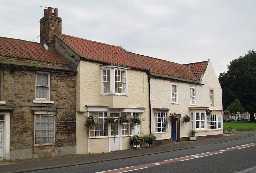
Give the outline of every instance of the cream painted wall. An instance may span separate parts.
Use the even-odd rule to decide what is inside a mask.
[[[141,116],[141,134],[149,134],[149,99],[148,94],[149,90],[148,83],[148,75],[144,72],[128,69],[127,72],[128,94],[125,96],[108,96],[102,95],[101,90],[101,64],[85,61],[81,61],[78,67],[77,100],[77,126],[76,130],[77,144],[77,153],[86,153],[95,151],[100,152],[108,152],[108,144],[104,138],[100,139],[89,139],[88,143],[88,134],[87,130],[84,126],[86,119],[87,111],[85,106],[106,106],[110,108],[143,108],[145,109]],[[128,144],[128,140],[122,141],[125,143],[123,149],[127,149]]]
[[[210,109],[215,110],[223,110],[222,103],[222,89],[218,80],[218,78],[215,72],[211,62],[209,62],[208,66],[202,79],[202,84],[205,84],[202,86],[202,90],[200,90],[200,97],[201,103],[202,105],[210,107]],[[215,105],[212,107],[211,108],[210,103],[209,90],[212,89],[214,90],[214,99]],[[208,97],[205,97],[206,96]]]
[[[171,135],[171,130],[170,121],[168,120],[169,124],[168,127],[167,132],[163,133],[155,133],[155,120],[153,108],[168,108],[169,110],[168,114],[171,113],[177,113],[183,115],[181,116],[189,115],[189,107],[209,107],[213,110],[220,110],[216,112],[217,116],[222,116],[222,90],[219,83],[217,76],[215,73],[211,63],[209,62],[208,66],[204,75],[202,79],[202,85],[198,85],[181,82],[165,80],[161,79],[151,78],[151,96],[152,118],[152,131],[157,137],[157,139],[169,139]],[[180,137],[189,137],[192,127],[192,122],[183,123],[181,117],[180,132]],[[171,85],[176,83],[178,91],[178,103],[176,104],[171,103]],[[196,99],[196,104],[191,106],[190,102],[190,87],[195,87],[197,92]],[[209,89],[214,89],[214,94],[215,103],[214,107],[210,107],[210,102]],[[207,130],[207,132],[198,133],[204,135],[202,136],[222,133],[222,130],[218,130],[212,131]]]

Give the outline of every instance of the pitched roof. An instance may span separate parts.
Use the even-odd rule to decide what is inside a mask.
[[[98,42],[89,40],[67,35],[62,34],[59,38],[69,47],[76,53],[80,56],[88,60],[90,60],[113,65],[120,65],[135,68],[137,69],[150,71],[151,74],[159,76],[174,78],[174,79],[198,82],[198,77],[196,77],[191,69],[195,70],[189,66],[168,61],[147,56],[137,54],[127,51],[121,47]]]
[[[4,58],[4,57],[15,58],[21,60],[29,60],[42,62],[54,65],[58,64],[63,65],[65,65],[69,63],[66,59],[61,57],[60,55],[55,52],[46,50],[45,48],[38,43],[22,40],[10,38],[0,37],[0,60]]]
[[[194,63],[184,64],[184,65],[188,66],[190,70],[191,70],[194,75],[196,79],[196,80],[200,80],[203,76],[205,72],[208,65],[209,61],[204,61],[200,62],[196,62]]]

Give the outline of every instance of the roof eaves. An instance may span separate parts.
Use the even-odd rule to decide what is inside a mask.
[[[203,85],[200,81],[185,79],[179,78],[171,76],[165,75],[161,75],[153,73],[150,73],[150,76],[157,78],[173,80],[182,82],[194,84]]]

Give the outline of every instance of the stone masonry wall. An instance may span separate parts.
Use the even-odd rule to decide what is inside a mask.
[[[36,104],[32,102],[35,96],[35,86],[36,70],[31,70],[2,68],[0,71],[3,71],[3,100],[5,100],[7,105],[11,105],[15,108],[11,114],[11,130],[10,134],[11,144],[10,150],[11,154],[11,159],[20,159],[47,156],[52,156],[66,154],[75,153],[75,115],[76,107],[75,109],[76,93],[76,78],[74,72],[49,71],[51,76],[51,97],[51,101],[54,101],[54,104]],[[34,146],[34,116],[33,109],[35,108],[52,109],[56,110],[56,136],[55,145],[45,146]],[[39,71],[45,71],[44,69]]]

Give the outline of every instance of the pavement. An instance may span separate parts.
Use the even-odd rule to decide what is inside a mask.
[[[222,150],[223,148],[232,146],[233,145],[243,145],[252,143],[256,141],[256,134],[253,132],[246,132],[242,133],[236,134],[201,139],[193,142],[189,141],[185,141],[177,143],[171,143],[144,149],[119,151],[104,154],[82,155],[70,155],[61,157],[57,157],[49,159],[39,159],[23,160],[12,162],[0,162],[0,173],[27,172],[35,172],[39,173],[52,172],[84,172],[82,173],[91,172],[101,172],[105,170],[109,170],[132,166],[147,164],[170,159],[172,157],[182,157],[191,154],[191,155],[208,151]],[[153,167],[150,170],[158,169],[156,171],[157,173],[159,168]],[[256,158],[253,160],[256,161]]]

